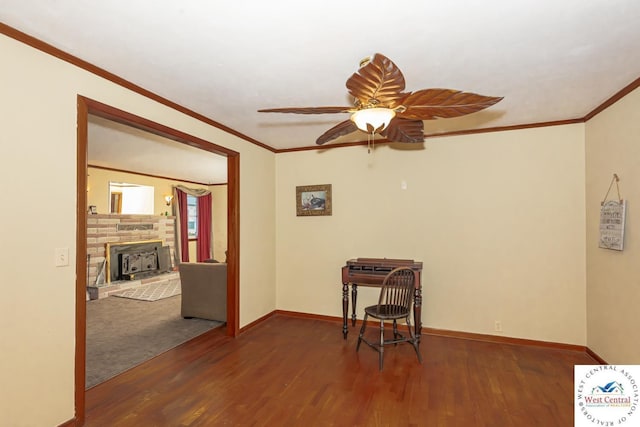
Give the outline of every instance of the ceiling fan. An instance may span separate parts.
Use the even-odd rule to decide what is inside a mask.
[[[320,145],[344,135],[361,130],[371,135],[379,134],[391,142],[416,143],[424,141],[423,120],[458,117],[479,111],[491,106],[503,99],[502,97],[492,97],[450,89],[424,89],[413,92],[404,92],[405,86],[404,76],[398,67],[384,55],[378,53],[361,61],[359,70],[347,80],[346,85],[349,93],[354,99],[354,106],[298,107],[261,109],[257,112],[268,112],[310,114],[352,113],[350,119],[342,122],[328,130],[317,139],[316,143]]]

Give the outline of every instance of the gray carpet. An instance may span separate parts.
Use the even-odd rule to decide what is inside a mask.
[[[131,299],[110,297],[87,302],[86,377],[86,385],[87,389],[209,330],[222,325],[221,322],[199,319],[183,319],[180,315],[180,307],[181,295],[171,297],[151,302]]]

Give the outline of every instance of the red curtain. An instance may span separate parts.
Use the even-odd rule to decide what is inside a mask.
[[[189,249],[188,224],[187,193],[179,189],[176,189],[178,204],[180,223],[179,225],[180,229],[180,244],[181,262],[189,262]]]
[[[198,220],[197,226],[198,230],[197,249],[197,261],[202,262],[207,259],[211,258],[212,212],[212,200],[211,193],[206,194],[197,198]]]

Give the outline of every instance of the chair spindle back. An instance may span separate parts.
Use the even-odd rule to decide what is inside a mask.
[[[414,291],[415,273],[411,268],[405,267],[399,267],[390,272],[386,277],[383,283],[378,304],[385,307],[389,310],[388,314],[398,314],[410,310],[413,302]]]

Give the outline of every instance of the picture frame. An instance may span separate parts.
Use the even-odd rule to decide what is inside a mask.
[[[296,216],[328,216],[332,215],[332,188],[331,184],[324,184],[320,185],[314,185],[296,186]]]

